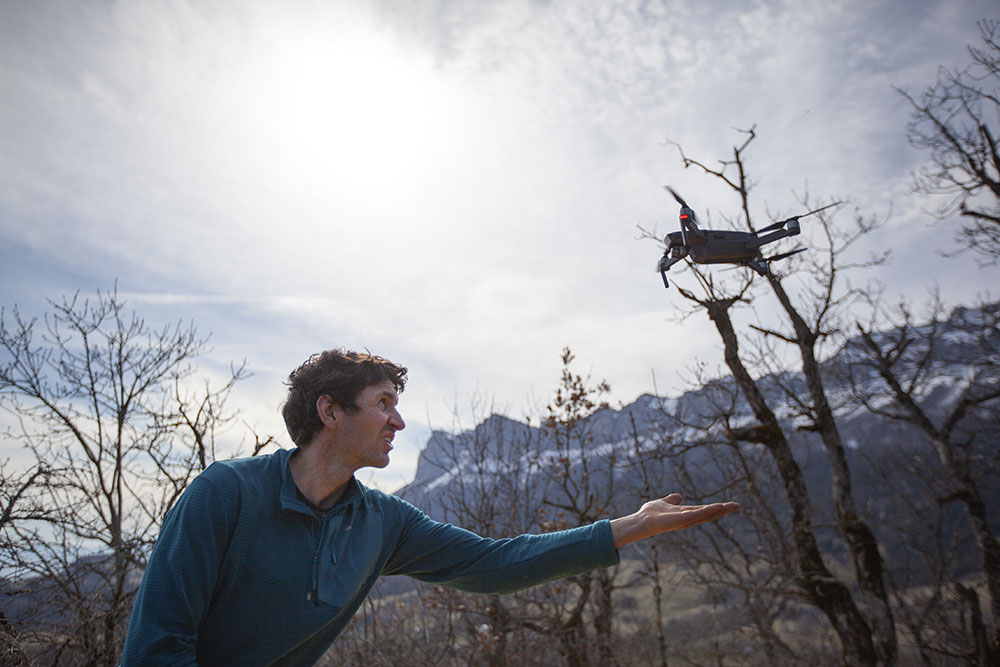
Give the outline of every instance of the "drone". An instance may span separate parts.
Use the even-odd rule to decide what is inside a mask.
[[[763,246],[783,238],[800,234],[799,218],[817,213],[841,203],[837,202],[772,224],[751,232],[702,229],[698,226],[694,212],[677,192],[667,186],[668,190],[680,205],[680,231],[668,233],[665,239],[666,249],[657,266],[665,287],[669,288],[666,272],[675,264],[685,258],[696,264],[731,264],[748,267],[763,276],[767,275],[769,262],[785,259],[807,249],[801,248],[764,258],[761,252]]]

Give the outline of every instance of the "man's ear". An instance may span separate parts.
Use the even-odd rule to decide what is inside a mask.
[[[317,400],[316,405],[317,413],[324,426],[330,428],[336,427],[341,410],[338,404],[334,402],[330,396],[323,394]]]

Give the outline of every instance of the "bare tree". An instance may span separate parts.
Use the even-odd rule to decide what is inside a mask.
[[[29,521],[42,522],[52,520],[55,515],[53,510],[45,507],[40,492],[49,480],[50,471],[42,465],[36,465],[30,468],[10,471],[9,461],[0,465],[0,572],[14,571],[17,565],[17,550],[12,539],[12,531],[4,529],[9,526]],[[3,609],[0,609],[0,653],[5,664],[28,665],[30,661],[21,640],[24,629],[11,623]],[[5,589],[0,594],[8,594]]]
[[[915,147],[929,152],[927,163],[915,175],[916,190],[923,194],[944,196],[945,200],[934,213],[942,221],[958,214],[965,220],[957,237],[964,248],[972,249],[992,263],[1000,257],[1000,121],[1000,45],[997,21],[983,20],[978,23],[982,40],[981,46],[967,48],[972,62],[963,70],[939,68],[937,82],[917,98],[901,88],[897,91],[911,104],[912,110],[906,130],[909,142]]]
[[[774,458],[783,479],[792,519],[795,549],[800,585],[810,601],[824,611],[837,631],[851,660],[892,665],[898,660],[895,628],[885,578],[885,569],[874,533],[856,510],[846,453],[825,389],[820,364],[820,345],[839,327],[838,316],[857,295],[851,290],[838,290],[841,270],[850,264],[843,258],[848,248],[874,228],[876,224],[857,216],[854,232],[838,234],[825,213],[817,216],[825,239],[818,259],[793,258],[791,266],[807,279],[800,282],[798,303],[790,294],[782,278],[767,267],[763,275],[784,316],[776,324],[753,327],[763,338],[755,341],[756,355],[742,353],[729,310],[739,302],[750,302],[758,293],[754,278],[747,270],[735,288],[728,289],[691,265],[704,297],[683,289],[678,291],[711,318],[723,341],[726,364],[746,399],[758,423],[729,431],[734,440],[762,443]],[[846,588],[838,582],[827,589],[816,585],[826,574],[802,577],[822,560],[813,539],[806,491],[783,429],[747,367],[747,358],[773,375],[785,367],[783,356],[769,341],[792,345],[802,361],[798,369],[805,381],[805,389],[789,386],[786,396],[796,408],[800,428],[817,434],[827,451],[833,482],[833,499],[839,527],[854,563],[855,578],[864,598],[866,614],[859,612]],[[686,155],[676,143],[685,167],[694,167],[723,183],[739,197],[740,215],[728,222],[752,232],[758,228],[751,214],[750,195],[753,184],[746,166],[745,152],[756,137],[756,127],[745,130],[746,140],[733,148],[732,157],[714,169]],[[878,263],[883,258],[873,257],[863,263]]]
[[[630,447],[624,450],[623,467],[627,473],[621,487],[627,497],[646,498],[656,497],[664,489],[683,491],[682,495],[689,500],[699,497],[684,490],[670,470],[673,461],[672,448],[659,437],[660,430],[669,419],[660,419],[663,408],[662,402],[654,399],[656,404],[641,424],[634,411],[628,414],[630,438]],[[668,637],[665,606],[670,596],[684,580],[685,572],[666,539],[661,536],[633,544],[632,558],[638,562],[636,580],[625,585],[652,585],[653,617],[645,620],[656,640],[655,658],[650,657],[649,663],[666,667],[671,650],[677,650],[680,643],[676,637]],[[650,630],[640,628],[630,643],[645,643]]]
[[[8,473],[9,461],[0,465],[0,536],[4,536],[3,529],[9,524],[27,521],[46,521],[55,514],[38,501],[38,491],[46,485],[51,475],[49,468],[43,464],[37,464],[28,469]]]
[[[713,633],[704,633],[705,620],[672,627],[671,635],[679,651],[689,653],[688,662],[700,662],[706,654],[715,654],[720,664],[729,656],[745,654],[748,650],[762,655],[770,665],[799,664],[804,658],[790,642],[789,623],[796,624],[798,638],[806,636],[815,644],[814,628],[806,628],[792,612],[799,601],[793,526],[789,526],[786,487],[774,459],[763,446],[732,437],[742,425],[748,406],[737,383],[707,376],[705,367],[698,365],[692,382],[695,388],[683,402],[667,402],[662,421],[667,427],[654,435],[657,455],[666,456],[666,467],[672,479],[669,485],[693,503],[708,502],[721,496],[740,498],[741,510],[724,525],[708,525],[671,537],[671,563],[680,564],[686,577],[705,597],[712,610]]]
[[[593,433],[595,412],[609,407],[602,397],[610,391],[610,386],[603,380],[592,386],[590,379],[572,371],[571,365],[576,357],[567,346],[561,353],[562,369],[554,398],[547,406],[542,430],[545,437],[542,441],[548,449],[541,466],[541,476],[544,480],[543,503],[556,511],[556,528],[583,526],[616,516],[617,448],[611,443],[596,443]],[[569,665],[612,664],[614,657],[612,637],[613,595],[617,587],[618,568],[610,568],[581,574],[568,580],[575,599],[565,614],[554,605],[548,621],[548,632],[556,635],[562,644],[564,657]]]
[[[25,319],[17,308],[0,314],[0,405],[18,424],[5,437],[22,442],[34,460],[34,470],[12,494],[5,490],[4,563],[21,597],[30,597],[36,610],[35,636],[46,645],[46,661],[93,665],[116,665],[139,575],[164,515],[189,481],[215,457],[215,436],[236,417],[225,405],[235,383],[248,376],[244,365],[233,366],[220,387],[191,383],[196,371],[193,360],[207,350],[207,340],[198,336],[194,326],[178,324],[155,330],[126,306],[115,290],[86,300],[77,295],[50,303],[51,311],[42,319]],[[21,514],[18,509],[26,494],[32,499]]]
[[[947,479],[948,490],[941,498],[960,503],[965,509],[982,558],[993,622],[990,652],[1000,652],[1000,543],[996,539],[983,488],[985,474],[995,469],[995,454],[991,453],[990,436],[1000,431],[1000,308],[995,304],[973,309],[958,309],[948,321],[938,298],[933,299],[929,321],[919,324],[906,304],[888,310],[878,301],[873,301],[873,320],[893,325],[888,330],[878,331],[871,325],[858,325],[862,344],[847,348],[851,360],[847,365],[856,397],[871,412],[912,426],[928,440]],[[966,345],[954,345],[955,337],[964,337]],[[966,598],[976,593],[970,589],[962,595]],[[976,356],[967,359],[970,347]],[[948,400],[941,401],[941,393],[948,394]]]
[[[901,644],[908,646],[910,652],[902,657],[929,666],[945,661],[976,665],[993,664],[975,647],[979,638],[988,649],[987,633],[984,628],[975,629],[964,621],[972,606],[967,595],[959,595],[959,588],[966,582],[975,599],[975,611],[979,613],[979,589],[984,587],[976,558],[975,542],[956,503],[947,499],[951,494],[950,484],[941,471],[929,442],[904,422],[882,421],[877,438],[868,443],[863,454],[865,465],[861,476],[872,488],[890,490],[872,499],[875,513],[880,517],[880,532],[889,568],[888,572]],[[847,363],[846,367],[857,375],[860,369]]]
[[[855,603],[848,587],[830,572],[825,563],[816,536],[812,509],[801,468],[795,458],[787,436],[760,386],[750,373],[740,356],[739,341],[728,310],[737,302],[735,298],[698,299],[686,291],[687,298],[698,300],[717,328],[724,344],[726,363],[752,411],[756,423],[729,427],[728,436],[734,443],[747,442],[763,445],[773,459],[782,481],[790,515],[793,560],[797,586],[803,598],[823,612],[840,638],[846,663],[874,665],[878,662],[870,625]]]

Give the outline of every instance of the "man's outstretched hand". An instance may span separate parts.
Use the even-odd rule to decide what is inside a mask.
[[[735,502],[723,502],[704,505],[681,505],[681,494],[673,493],[663,498],[646,502],[638,511],[630,515],[612,520],[611,525],[615,547],[618,548],[628,543],[653,536],[661,533],[684,528],[716,520],[739,509],[739,504]]]

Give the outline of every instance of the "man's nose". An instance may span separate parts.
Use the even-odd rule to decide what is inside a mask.
[[[394,409],[390,419],[390,423],[398,430],[403,430],[406,425],[401,415],[397,409]]]

